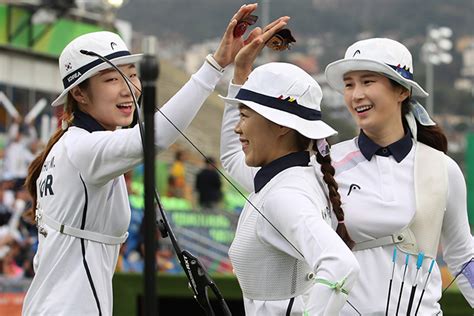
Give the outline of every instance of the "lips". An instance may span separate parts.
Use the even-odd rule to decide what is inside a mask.
[[[133,111],[133,104],[132,102],[129,102],[125,103],[117,104],[116,106],[122,113],[127,114],[127,115],[132,113]]]
[[[244,151],[248,148],[249,142],[248,140],[241,138],[239,138],[242,148],[243,152]]]
[[[361,113],[363,113],[368,111],[373,108],[373,105],[361,105],[363,106],[359,106],[355,107],[355,111],[360,114]]]

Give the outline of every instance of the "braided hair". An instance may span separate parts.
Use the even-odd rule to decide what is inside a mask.
[[[324,181],[328,188],[330,202],[334,212],[338,221],[336,232],[350,249],[354,248],[355,243],[350,236],[344,222],[344,213],[342,206],[341,197],[338,191],[338,185],[334,178],[335,170],[331,163],[331,158],[329,154],[325,156],[321,155],[317,147],[316,141],[314,139],[312,143],[313,145],[312,149],[316,154],[316,159],[320,166]],[[304,136],[295,131],[296,135],[295,143],[298,150],[308,150],[312,140]]]
[[[338,221],[336,232],[351,250],[354,247],[355,243],[350,236],[344,222],[344,212],[342,206],[341,197],[338,191],[338,185],[334,177],[335,173],[335,169],[331,163],[331,158],[329,154],[325,156],[321,155],[321,154],[316,147],[316,144],[314,144],[313,149],[316,153],[316,159],[320,166],[324,181],[327,185],[329,194],[329,198],[334,212]]]

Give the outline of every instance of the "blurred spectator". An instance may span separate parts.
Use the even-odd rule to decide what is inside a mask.
[[[168,196],[172,196],[181,198],[185,198],[186,185],[186,181],[185,177],[186,169],[184,163],[184,151],[178,150],[175,155],[175,160],[170,168],[170,175],[168,183]]]
[[[2,178],[8,181],[13,181],[15,191],[19,187],[23,185],[26,177],[29,165],[34,158],[34,156],[30,149],[30,146],[37,141],[37,134],[34,125],[31,123],[27,125],[21,124],[21,117],[17,117],[14,122],[10,127],[8,133],[8,141],[4,151],[3,171]]]
[[[199,204],[204,208],[215,208],[221,202],[222,196],[221,183],[220,176],[215,167],[215,158],[210,157],[205,160],[205,167],[199,171],[196,177],[195,187],[199,195]]]

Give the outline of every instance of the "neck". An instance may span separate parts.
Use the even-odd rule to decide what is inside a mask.
[[[382,128],[378,130],[369,130],[363,129],[364,133],[374,142],[380,146],[384,147],[389,145],[399,140],[404,137],[405,133],[401,119],[398,124],[394,125],[390,125]]]

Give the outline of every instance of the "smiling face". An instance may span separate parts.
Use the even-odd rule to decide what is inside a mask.
[[[108,69],[98,73],[89,79],[88,87],[86,91],[82,90],[78,87],[73,88],[71,92],[78,103],[80,110],[90,115],[100,123],[106,130],[115,130],[117,126],[127,126],[131,124],[135,107],[132,96],[124,80],[116,70]],[[140,82],[137,76],[137,72],[136,67],[132,64],[119,66],[120,70],[141,90]],[[137,89],[131,86],[137,98],[141,94]]]
[[[239,105],[240,119],[233,131],[238,134],[245,156],[246,165],[253,167],[259,167],[263,166],[295,150],[288,146],[288,138],[291,137],[290,133],[291,129],[278,125],[268,120],[247,106]]]
[[[391,138],[401,138],[404,134],[403,129],[401,111],[401,102],[409,96],[409,91],[401,87],[394,86],[387,77],[377,73],[369,71],[353,71],[344,75],[344,100],[349,111],[354,118],[356,123],[368,136],[374,140],[381,138],[386,138],[389,134]]]

